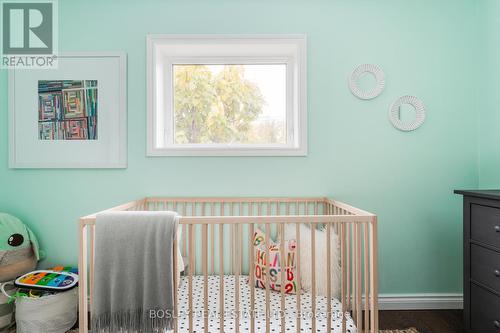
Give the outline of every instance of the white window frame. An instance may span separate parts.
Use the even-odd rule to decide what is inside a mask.
[[[307,61],[306,57],[307,41],[305,35],[147,35],[147,100],[148,104],[147,123],[147,156],[307,156]],[[174,120],[172,86],[172,66],[179,64],[279,64],[287,64],[287,143],[270,145],[242,144],[174,144]]]

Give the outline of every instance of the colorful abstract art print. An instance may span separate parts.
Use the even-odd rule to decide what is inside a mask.
[[[40,139],[45,140],[54,140],[56,135],[55,126],[55,122],[39,122],[39,135]]]
[[[39,93],[39,120],[42,121],[54,120],[60,118],[61,114],[61,93]]]
[[[87,119],[77,119],[75,120],[69,120],[65,122],[65,138],[68,140],[84,140],[88,139],[88,128]]]
[[[74,118],[81,118],[86,116],[85,111],[85,94],[83,89],[76,90],[63,91],[64,108],[64,115],[65,119]]]
[[[39,137],[40,140],[97,140],[98,116],[98,84],[97,80],[40,80],[38,83],[38,95],[39,103],[38,107]]]

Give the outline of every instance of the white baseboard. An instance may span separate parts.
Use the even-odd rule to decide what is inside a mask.
[[[463,294],[381,294],[379,297],[379,310],[418,310],[441,309],[463,309]]]

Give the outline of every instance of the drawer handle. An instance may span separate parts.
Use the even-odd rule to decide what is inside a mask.
[[[500,277],[500,270],[496,270],[495,269],[494,274],[496,277]]]
[[[494,228],[496,232],[500,233],[500,225],[496,225]]]
[[[493,322],[495,328],[496,328],[500,329],[500,322],[496,320]]]

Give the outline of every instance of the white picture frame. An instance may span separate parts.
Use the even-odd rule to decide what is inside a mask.
[[[124,52],[79,53],[63,53],[58,56],[58,69],[38,70],[9,70],[9,168],[127,168],[127,58]],[[70,131],[71,126],[75,126],[75,121],[68,125],[46,125],[53,126],[48,137],[44,135],[41,125],[46,120],[41,116],[43,93],[41,89],[60,89],[53,95],[60,94],[56,104],[64,105],[64,117],[69,116],[67,110],[71,110],[70,98],[65,95],[66,91],[70,91],[72,86],[66,90],[59,88],[50,88],[49,84],[61,84],[72,81],[79,83],[84,87],[95,85],[95,124],[91,125],[89,116],[86,125],[82,119],[82,127],[75,127],[81,131]],[[87,90],[92,88],[78,89],[85,96],[86,112],[90,109],[87,99]],[[73,120],[64,118],[47,120],[56,124]],[[60,137],[54,138],[56,132],[65,132]],[[90,127],[92,126],[94,135],[90,136]],[[82,113],[83,119],[90,114]],[[63,110],[61,105],[57,110]]]
[[[355,69],[350,76],[348,81],[350,90],[353,95],[360,99],[364,100],[368,100],[373,99],[379,96],[383,91],[385,87],[385,74],[380,67],[374,64],[362,64]],[[368,90],[364,90],[360,88],[358,82],[361,77],[367,74],[371,74],[375,78],[376,82],[374,87]]]
[[[425,121],[426,117],[426,108],[424,104],[418,97],[410,95],[400,96],[397,100],[396,99],[390,107],[388,115],[389,120],[394,127],[399,130],[404,132],[408,132],[413,131],[417,129],[422,126]],[[415,119],[410,122],[405,122],[400,119],[400,112],[402,104],[407,104],[412,106],[415,110]]]

